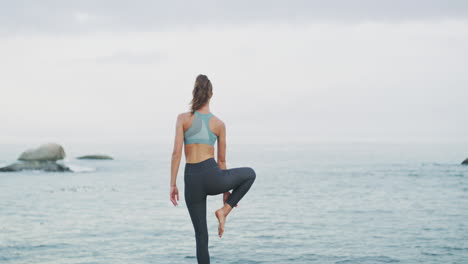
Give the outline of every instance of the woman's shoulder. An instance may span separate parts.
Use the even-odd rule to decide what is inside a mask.
[[[187,112],[185,112],[178,114],[177,118],[180,119],[186,119],[190,117],[191,116],[191,112],[189,111]]]
[[[178,113],[177,119],[177,123],[185,127],[189,120],[190,120],[190,116],[191,112],[184,112],[179,114]]]
[[[213,114],[211,119],[212,119],[215,126],[220,126],[224,127],[225,125],[223,121],[217,116]]]

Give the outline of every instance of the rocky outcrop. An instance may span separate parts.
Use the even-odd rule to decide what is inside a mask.
[[[464,160],[461,164],[464,165],[468,165],[468,158]]]
[[[10,172],[26,170],[41,170],[46,171],[63,172],[67,172],[72,171],[68,167],[62,164],[57,163],[54,161],[22,161],[7,166],[5,167],[0,168],[0,172]]]
[[[54,143],[48,143],[42,145],[37,148],[33,149],[29,149],[22,153],[18,159],[18,160],[25,161],[55,161],[60,160],[65,158],[65,152],[62,146],[58,144]]]
[[[18,159],[21,162],[14,163],[10,165],[0,168],[0,172],[7,172],[27,170],[39,170],[48,171],[63,172],[72,171],[68,167],[63,164],[58,163],[55,161],[60,160],[65,158],[65,152],[62,146],[58,144],[54,143],[48,143],[39,146],[38,148],[33,149],[29,149],[23,152]]]
[[[113,160],[113,158],[107,155],[93,154],[95,155],[88,155],[77,157],[77,159],[87,159],[104,160]]]

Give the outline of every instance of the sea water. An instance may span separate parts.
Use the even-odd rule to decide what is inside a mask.
[[[225,233],[221,239],[217,235],[217,221],[213,212],[222,205],[222,196],[209,196],[207,214],[211,263],[277,263],[468,263],[468,167],[459,164],[468,154],[468,143],[308,143],[304,144],[236,144],[228,146],[228,168],[250,166],[256,170],[257,178],[251,189],[227,218]],[[177,181],[180,194],[179,206],[174,207],[169,199],[169,189],[171,145],[148,142],[116,142],[111,144],[95,143],[63,143],[68,156],[63,162],[73,169],[74,173],[57,173],[32,171],[0,173],[0,263],[16,264],[23,263],[196,263],[194,230],[184,201],[183,158]],[[6,165],[14,161],[21,152],[32,145],[3,143],[0,149],[0,165]],[[77,160],[76,156],[101,152],[113,156],[114,160]]]

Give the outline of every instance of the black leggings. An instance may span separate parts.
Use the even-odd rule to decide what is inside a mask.
[[[199,264],[210,264],[208,248],[208,234],[206,216],[206,201],[207,195],[215,195],[223,193],[233,189],[232,193],[226,201],[232,208],[236,205],[248,191],[256,178],[256,173],[251,167],[244,167],[221,170],[213,157],[198,163],[186,163],[184,175],[185,191],[185,200],[195,231],[197,260]]]

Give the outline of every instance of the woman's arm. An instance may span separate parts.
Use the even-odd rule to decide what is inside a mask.
[[[227,169],[226,164],[226,129],[225,124],[221,121],[220,129],[219,132],[217,150],[218,148],[218,155],[217,159],[218,165],[220,169],[225,170]]]
[[[171,200],[175,206],[177,202],[179,200],[179,196],[178,191],[176,184],[176,180],[181,159],[182,155],[183,137],[183,115],[179,114],[177,118],[174,145],[171,162],[171,176],[170,183],[171,189],[170,194]]]

